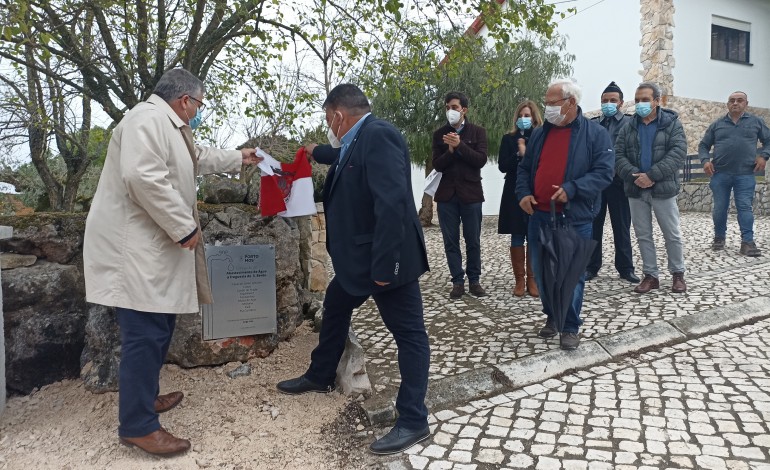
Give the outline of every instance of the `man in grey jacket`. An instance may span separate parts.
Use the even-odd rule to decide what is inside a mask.
[[[644,279],[633,291],[642,294],[659,287],[659,275],[653,238],[652,211],[664,236],[668,261],[668,268],[673,277],[672,292],[679,293],[685,292],[683,246],[680,227],[680,216],[676,200],[680,188],[679,171],[684,162],[687,146],[683,127],[676,112],[660,107],[661,89],[656,83],[643,82],[635,92],[636,114],[631,123],[621,130],[615,143],[616,159],[616,173],[624,182],[624,189],[629,199],[632,220],[642,258]]]
[[[710,178],[710,186],[713,197],[713,208],[712,215],[715,233],[712,250],[724,250],[727,228],[727,220],[731,190],[734,195],[738,223],[741,231],[741,243],[740,254],[755,257],[762,255],[754,241],[753,225],[754,219],[752,206],[756,181],[755,172],[764,172],[766,162],[770,156],[770,130],[762,119],[745,111],[748,105],[747,93],[737,91],[728,96],[728,114],[713,122],[706,131],[699,145],[698,153],[705,172]],[[709,153],[713,145],[714,150],[713,161]],[[757,141],[762,142],[762,149],[757,149]]]

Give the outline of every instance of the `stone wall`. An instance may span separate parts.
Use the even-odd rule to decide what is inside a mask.
[[[317,203],[317,214],[311,217],[310,221],[312,229],[308,279],[309,283],[308,288],[313,292],[324,293],[329,282],[329,272],[328,268],[331,264],[326,248],[326,228],[325,215],[322,203]]]
[[[707,182],[692,182],[683,184],[678,197],[678,204],[680,211],[707,212],[711,212],[713,207],[712,200],[712,194]],[[753,211],[755,215],[770,215],[770,190],[767,184],[756,184],[755,193],[753,204]],[[731,199],[730,213],[736,214],[733,200]]]
[[[6,315],[5,319],[8,389],[19,393],[30,393],[35,387],[80,374],[89,390],[100,392],[117,389],[117,369],[119,362],[119,337],[113,309],[85,303],[82,263],[82,238],[86,214],[35,214],[22,217],[0,217],[0,225],[15,226],[14,237],[0,241],[0,250],[34,257],[32,266],[22,266],[2,272],[2,288],[6,295]],[[319,233],[313,233],[309,217],[286,219],[278,217],[261,218],[253,207],[241,204],[223,205],[200,204],[201,223],[207,243],[220,245],[273,244],[276,248],[276,289],[278,316],[278,334],[203,341],[200,315],[183,315],[179,317],[168,360],[185,367],[219,364],[266,356],[282,341],[288,338],[305,317],[312,318],[320,307],[319,297],[308,290],[309,272],[301,266],[311,266],[315,243],[309,240],[326,239]]]
[[[650,81],[655,82],[663,88],[665,94],[674,95],[674,87],[673,69],[675,65],[673,50],[674,46],[674,0],[642,0],[640,4],[641,22],[641,40],[640,45],[642,49],[640,59],[643,69],[642,73],[643,81]]]
[[[679,118],[683,125],[688,144],[688,155],[692,155],[697,154],[698,145],[708,127],[711,123],[727,114],[727,98],[732,91],[728,91],[723,102],[719,102],[675,96],[667,96],[667,107],[679,113]],[[753,107],[748,107],[746,111],[764,118],[766,123],[770,123],[770,109]]]

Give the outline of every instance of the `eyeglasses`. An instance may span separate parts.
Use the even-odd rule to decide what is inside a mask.
[[[562,99],[551,102],[546,101],[545,104],[547,106],[554,106],[561,102],[565,101],[569,98],[562,98]]]
[[[730,99],[729,98],[728,103],[744,103],[746,100],[742,98],[738,98],[736,99]]]
[[[195,98],[189,95],[187,95],[190,99],[194,101],[199,105],[198,107],[202,112],[206,105],[202,101]]]
[[[205,107],[205,103],[202,102],[202,101],[190,96],[190,100],[191,99],[197,103],[198,103],[200,109],[202,112]]]

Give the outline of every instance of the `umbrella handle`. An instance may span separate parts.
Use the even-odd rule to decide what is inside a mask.
[[[557,220],[556,209],[556,201],[552,199],[550,202],[550,208],[551,224],[553,229],[557,229],[557,225],[556,218]],[[561,216],[562,222],[566,219],[566,212],[568,211],[570,204],[569,200],[563,207],[563,211]]]

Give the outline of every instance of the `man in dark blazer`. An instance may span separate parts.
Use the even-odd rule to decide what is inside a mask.
[[[330,165],[323,192],[327,232],[327,249],[331,258],[335,274],[326,291],[322,326],[318,345],[312,353],[309,369],[300,377],[278,383],[277,388],[286,394],[325,393],[334,390],[337,366],[344,350],[353,310],[373,296],[384,322],[395,338],[402,380],[396,402],[399,417],[394,428],[386,435],[372,444],[369,449],[376,454],[388,454],[400,452],[429,437],[425,397],[427,389],[430,354],[428,339],[424,324],[422,299],[418,278],[429,269],[423,234],[414,203],[410,175],[411,164],[405,140],[394,126],[371,115],[369,102],[361,90],[352,84],[342,84],[332,89],[324,103],[330,145],[307,145],[306,150],[318,162]]]
[[[450,292],[450,299],[458,299],[465,293],[464,281],[466,274],[469,282],[469,292],[475,296],[487,295],[480,284],[481,266],[480,239],[482,215],[482,204],[484,200],[480,171],[487,161],[487,138],[485,128],[469,123],[466,118],[469,102],[466,95],[456,92],[450,92],[445,97],[447,124],[435,131],[432,138],[432,161],[434,169],[442,173],[441,180],[434,196],[437,206],[445,252],[453,286]],[[466,246],[466,269],[463,270],[460,240],[460,229],[461,223]]]

